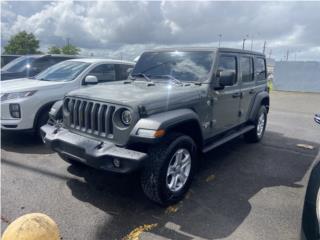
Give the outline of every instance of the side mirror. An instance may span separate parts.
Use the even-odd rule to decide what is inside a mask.
[[[92,75],[89,75],[85,77],[84,83],[87,84],[97,84],[98,82],[98,81],[97,77]]]
[[[234,71],[230,70],[223,70],[218,73],[219,85],[220,87],[231,86],[235,83],[235,77],[236,75]]]

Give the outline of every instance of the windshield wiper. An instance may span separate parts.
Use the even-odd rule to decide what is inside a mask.
[[[135,78],[138,77],[142,77],[148,81],[151,82],[153,81],[145,74],[143,73],[137,73],[133,75],[130,75],[130,79],[133,80],[137,79]]]
[[[171,75],[167,75],[169,74],[165,75],[151,75],[151,77],[155,77],[155,78],[159,77],[157,78],[161,78],[165,77],[168,78],[173,82],[180,85],[183,85],[182,81],[181,81],[177,79]]]

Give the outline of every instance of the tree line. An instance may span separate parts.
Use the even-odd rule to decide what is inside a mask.
[[[22,55],[29,54],[42,54],[44,53],[39,50],[39,45],[40,41],[37,39],[33,33],[27,33],[26,31],[22,31],[12,36],[11,37],[8,42],[4,47],[4,54]],[[49,54],[60,54],[75,55],[79,55],[81,49],[69,43],[62,47],[54,46],[49,47],[48,51],[46,52]]]

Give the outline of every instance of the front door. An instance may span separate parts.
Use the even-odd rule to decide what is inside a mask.
[[[238,69],[237,56],[232,54],[221,54],[218,59],[218,71],[234,71],[236,76],[233,86],[227,86],[220,90],[213,90],[213,121],[213,135],[221,133],[232,128],[239,124],[239,110],[241,93],[240,90],[240,85],[238,79]]]

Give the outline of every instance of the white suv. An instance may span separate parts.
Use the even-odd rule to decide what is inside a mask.
[[[102,83],[127,79],[130,68],[133,68],[134,62],[100,59],[72,59],[57,64],[45,70],[32,78],[25,78],[3,82],[1,84],[1,130],[9,130],[13,131],[22,130],[31,130],[39,133],[40,127],[46,123],[48,119],[48,113],[54,102],[63,99],[64,95],[72,90],[89,86],[93,84]]]

